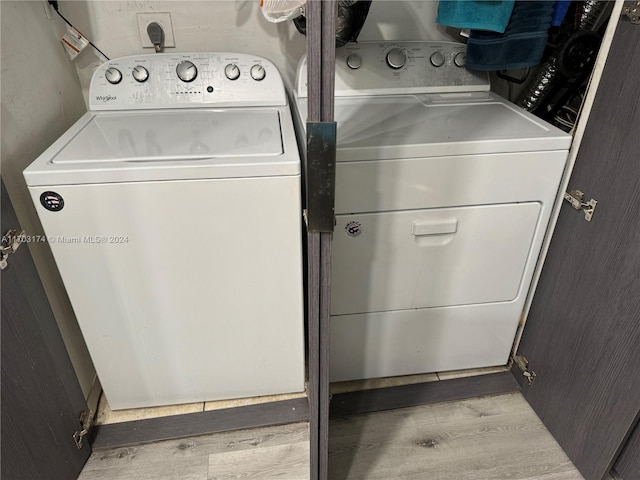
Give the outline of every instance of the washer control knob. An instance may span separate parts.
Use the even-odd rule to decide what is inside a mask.
[[[235,80],[239,78],[240,74],[240,70],[237,64],[227,64],[224,69],[225,75],[229,80]]]
[[[149,77],[149,72],[144,66],[138,65],[133,68],[132,73],[133,76],[135,80],[141,83],[145,82]]]
[[[465,67],[466,55],[464,52],[460,52],[455,55],[454,60],[454,64],[459,67]]]
[[[386,58],[387,63],[390,67],[394,69],[398,69],[402,68],[405,64],[407,59],[406,54],[402,49],[398,48],[394,48],[388,52]]]
[[[177,64],[176,71],[177,75],[179,79],[185,82],[192,82],[196,78],[198,73],[197,68],[192,62],[187,60],[184,60]]]
[[[266,72],[264,68],[261,64],[256,64],[251,67],[250,72],[251,77],[256,81],[260,81],[264,79],[266,75]]]
[[[445,63],[445,59],[444,55],[440,52],[438,51],[433,53],[430,57],[430,61],[433,66],[437,67],[441,67]]]
[[[351,69],[355,69],[353,70],[360,68],[362,61],[361,57],[358,54],[354,53],[348,56],[346,60],[347,66]]]
[[[116,84],[120,83],[122,79],[122,74],[118,69],[113,67],[109,67],[105,72],[105,77],[108,82],[115,85]]]

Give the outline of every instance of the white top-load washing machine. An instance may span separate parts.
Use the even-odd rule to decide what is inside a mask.
[[[229,53],[139,55],[108,61],[95,72],[90,87],[90,110],[23,173],[110,406],[117,409],[304,391],[304,364],[300,163],[290,109],[280,74],[272,62],[253,55]]]
[[[439,42],[350,43],[337,51],[335,117],[337,123],[336,226],[332,245],[330,379],[336,381],[506,365],[567,158],[572,137],[489,91],[488,75],[464,69],[465,45]],[[306,63],[304,58],[299,66],[295,96],[298,123],[303,127],[307,112]]]

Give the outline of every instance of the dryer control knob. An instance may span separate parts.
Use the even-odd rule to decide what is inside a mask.
[[[133,68],[132,72],[132,76],[133,76],[135,80],[141,83],[145,82],[149,77],[149,72],[144,66],[138,65]]]
[[[434,53],[430,56],[430,61],[433,66],[437,67],[441,67],[445,63],[445,59],[444,55],[440,52],[439,51]]]
[[[402,49],[398,48],[394,48],[388,52],[386,58],[387,63],[390,67],[394,69],[398,69],[402,68],[405,64],[407,59],[406,54]]]
[[[459,67],[465,67],[466,55],[464,52],[460,52],[455,55],[454,60],[454,64]]]
[[[264,79],[266,75],[266,72],[263,66],[259,64],[256,64],[251,67],[250,72],[251,77],[256,81],[260,81]]]
[[[176,68],[176,72],[179,79],[185,82],[192,82],[197,76],[198,71],[196,66],[191,61],[186,60],[179,62]]]
[[[240,70],[238,66],[239,65],[233,64],[227,64],[224,69],[225,75],[229,80],[235,80],[239,78],[240,74]]]
[[[109,67],[105,72],[105,77],[108,82],[115,85],[116,84],[120,83],[122,79],[122,74],[118,69],[113,67]]]
[[[348,56],[346,60],[347,66],[351,69],[357,69],[361,67],[362,61],[361,57],[358,54],[354,53]]]

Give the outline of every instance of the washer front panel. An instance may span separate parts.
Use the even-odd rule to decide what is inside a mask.
[[[300,177],[282,177],[150,182],[42,187],[29,188],[84,337],[111,408],[120,409],[304,391],[303,301],[300,193]],[[64,199],[64,208],[53,213],[40,205],[39,197],[50,188]]]

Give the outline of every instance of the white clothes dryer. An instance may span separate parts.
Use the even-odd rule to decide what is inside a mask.
[[[304,391],[304,364],[300,162],[289,105],[280,74],[271,62],[258,56],[230,53],[140,55],[108,61],[95,72],[90,87],[90,110],[24,171],[25,178],[111,409],[120,409]]]
[[[359,379],[506,365],[568,155],[572,137],[489,91],[488,75],[464,69],[464,45],[444,42],[351,43],[337,51],[335,117],[337,123],[336,226],[332,244],[330,377],[332,381]],[[299,65],[295,98],[298,125],[303,130],[307,112],[306,62],[304,58]]]

